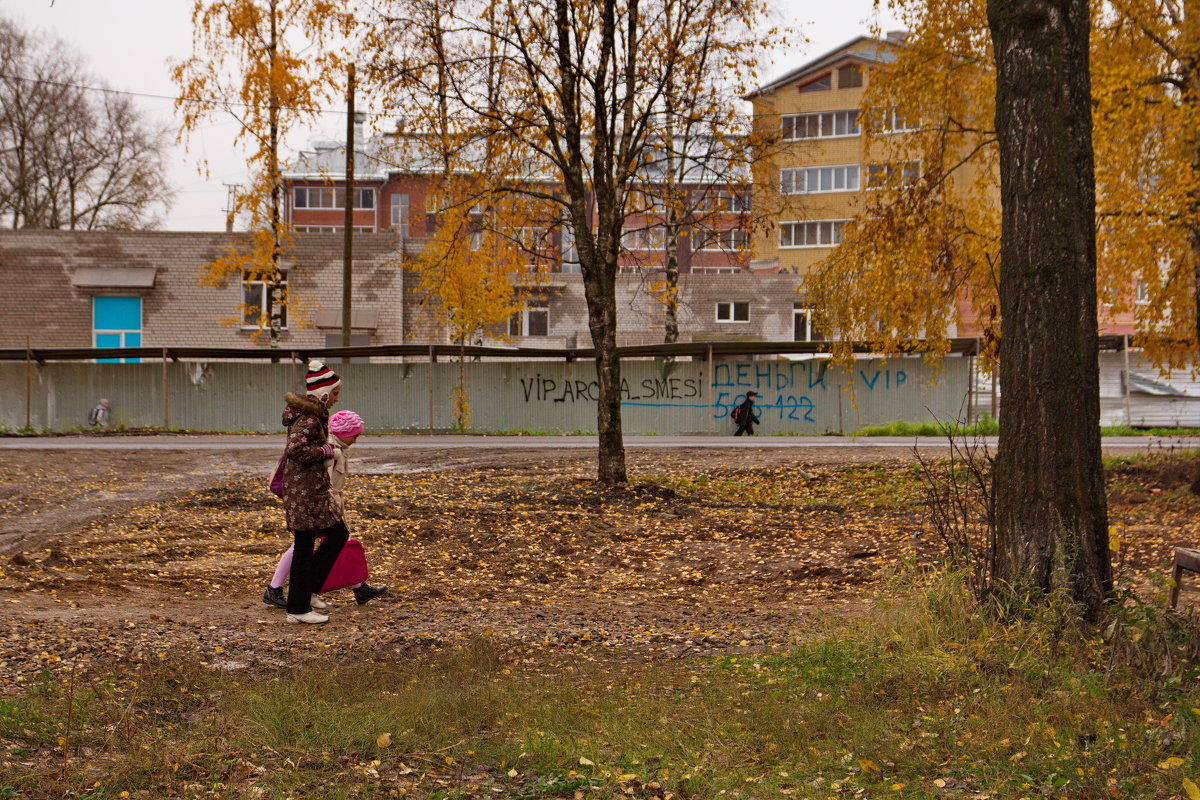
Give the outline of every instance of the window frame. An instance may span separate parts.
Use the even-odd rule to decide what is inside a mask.
[[[865,71],[860,64],[854,63],[848,63],[841,66],[836,69],[837,77],[837,89],[841,89],[862,88],[865,84]],[[848,73],[857,75],[857,83],[843,84],[843,74]]]
[[[810,93],[822,91],[831,91],[833,88],[833,71],[831,70],[802,84],[796,87],[799,93]]]
[[[902,187],[916,184],[921,179],[921,159],[892,163],[888,162],[866,164],[863,173],[863,179],[861,183],[865,191],[876,191],[893,185]],[[872,185],[873,174],[877,177],[881,172],[883,176],[883,182]],[[894,182],[894,177],[899,173],[899,182]]]
[[[780,193],[787,196],[813,194],[857,192],[861,187],[861,166],[857,164],[841,164],[839,165],[824,165],[808,167],[799,167],[781,168],[780,173]],[[811,182],[810,178],[815,174],[819,184],[823,182],[822,171],[829,170],[831,188],[808,189]],[[804,189],[796,190],[796,176],[801,174],[804,178]],[[843,185],[840,189],[836,185],[837,170],[843,171]],[[848,186],[852,169],[853,173],[854,188]]]
[[[780,238],[779,249],[783,250],[804,249],[830,248],[839,246],[844,238],[845,228],[850,223],[850,219],[828,219],[824,220],[808,220],[786,221],[780,223]],[[795,226],[805,226],[804,244],[795,244]],[[830,241],[826,243],[821,242],[822,225],[830,225]],[[806,226],[815,226],[810,230],[815,230],[817,243],[813,244],[808,243],[810,228]],[[790,231],[793,244],[784,244],[784,231]]]
[[[819,139],[852,138],[861,135],[861,125],[859,119],[859,110],[856,108],[782,115],[780,131],[784,141],[803,141]],[[805,135],[796,135],[797,121],[804,119]],[[839,118],[844,124],[845,130],[850,132],[840,133],[836,132],[839,125]],[[816,135],[808,135],[813,120],[815,120]],[[825,133],[826,120],[829,121],[831,132]],[[790,136],[788,130],[790,124],[791,130]]]
[[[408,193],[402,192],[397,192],[390,195],[389,206],[389,224],[392,229],[399,228],[401,237],[409,238],[411,231],[411,199]],[[401,215],[401,206],[404,210]]]
[[[666,227],[661,225],[627,228],[622,229],[622,249],[631,252],[656,252],[666,249]],[[636,240],[631,246],[630,241],[631,237]]]
[[[803,342],[824,341],[815,337],[818,332],[813,322],[813,317],[814,309],[810,306],[797,303],[793,307],[793,336],[795,337],[796,321],[797,317],[803,315],[804,318],[805,338],[795,338],[794,341]]]
[[[721,324],[741,324],[750,322],[750,301],[737,301],[728,300],[715,302],[714,318],[715,322]],[[744,318],[738,319],[738,310],[744,310],[745,313]],[[725,318],[722,317],[723,306],[727,313]]]
[[[550,307],[547,301],[538,301],[524,305],[517,311],[510,315],[507,325],[508,335],[512,337],[536,337],[541,338],[550,336]],[[531,333],[531,319],[534,315],[544,317],[545,333]],[[514,332],[514,326],[518,329]]]
[[[265,293],[269,282],[262,279],[252,279],[248,277],[251,273],[243,270],[242,277],[242,317],[239,326],[241,330],[270,330],[269,326],[261,328],[257,321],[265,311],[266,305],[266,297]],[[251,323],[247,321],[247,308],[250,304],[246,302],[248,289],[251,284],[257,284],[259,291],[259,312],[255,316],[255,322]],[[288,309],[286,304],[282,304],[280,331],[288,330]],[[288,284],[288,270],[280,270],[281,277],[280,284],[281,290],[286,291]]]
[[[750,237],[749,232],[741,228],[725,228],[717,230],[709,229],[693,230],[690,234],[693,252],[734,252],[750,250]],[[700,246],[696,247],[697,232],[701,237]]]

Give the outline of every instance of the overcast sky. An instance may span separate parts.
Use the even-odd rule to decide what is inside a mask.
[[[87,69],[117,89],[161,97],[138,97],[136,102],[149,115],[178,127],[170,98],[177,92],[168,75],[167,60],[191,53],[190,11],[193,0],[0,0],[0,9],[23,27],[53,33],[82,54]],[[177,145],[170,154],[168,178],[178,193],[164,227],[174,230],[223,230],[227,190],[223,184],[243,182],[246,174],[245,154],[235,149],[232,141],[237,127],[231,120],[216,119],[193,137],[187,150]],[[874,11],[872,0],[842,0],[836,2],[805,0],[775,0],[783,23],[798,27],[809,40],[807,44],[795,43],[775,59],[776,70],[764,79],[780,74],[863,33]],[[293,147],[305,147],[314,138],[344,138],[344,117],[328,114],[316,129],[301,134],[286,143]],[[208,161],[210,175],[206,178],[196,171],[200,160]],[[884,28],[892,27],[885,11]]]

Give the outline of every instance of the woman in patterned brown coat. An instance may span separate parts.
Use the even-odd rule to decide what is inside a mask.
[[[335,372],[317,360],[312,360],[305,377],[306,397],[288,393],[282,419],[288,432],[283,479],[283,498],[287,527],[294,535],[294,549],[287,601],[287,621],[293,623],[324,623],[329,618],[312,610],[325,607],[314,595],[324,583],[349,535],[340,509],[333,496],[324,460],[332,455],[333,446],[327,442],[329,409],[338,401],[341,381]],[[321,545],[313,552],[314,542],[323,537]]]

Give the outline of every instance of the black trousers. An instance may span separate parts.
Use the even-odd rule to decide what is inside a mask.
[[[738,427],[734,435],[737,436],[741,435],[745,433],[749,435],[754,435],[753,426],[755,423],[752,418],[744,423],[739,422]]]
[[[288,614],[303,614],[311,611],[311,594],[317,593],[328,577],[337,558],[349,537],[349,530],[340,522],[326,529],[311,531],[295,531],[293,557],[290,574],[286,610]],[[313,548],[316,538],[325,537],[314,553]]]

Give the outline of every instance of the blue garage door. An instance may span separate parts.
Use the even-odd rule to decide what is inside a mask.
[[[142,307],[140,297],[106,297],[93,297],[93,343],[95,347],[141,347]],[[141,360],[136,358],[114,359],[96,359],[102,363],[134,363]]]

